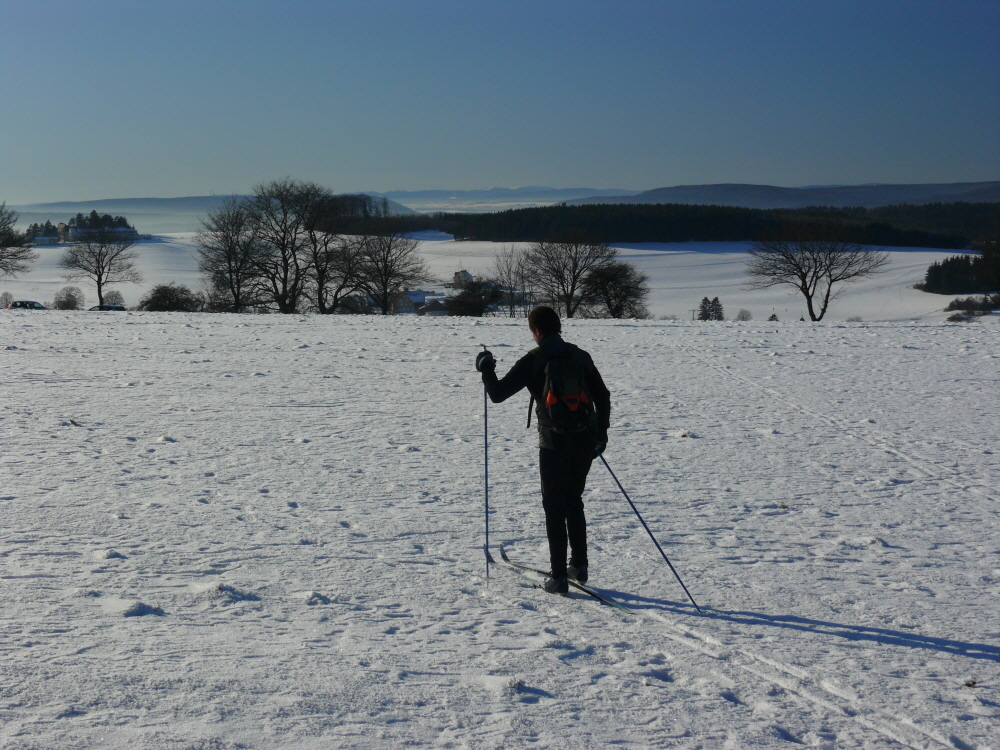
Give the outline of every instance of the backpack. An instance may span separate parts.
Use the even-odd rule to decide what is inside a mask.
[[[586,374],[584,364],[577,355],[577,349],[572,346],[566,355],[545,359],[545,377],[541,403],[539,407],[539,419],[547,427],[557,433],[566,434],[582,432],[596,425],[596,412],[586,384]],[[528,423],[530,427],[530,404]]]

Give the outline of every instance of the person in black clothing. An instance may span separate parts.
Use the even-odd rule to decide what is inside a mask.
[[[525,388],[529,390],[536,404],[542,498],[550,554],[551,572],[544,585],[546,592],[568,593],[568,577],[583,583],[588,580],[588,565],[585,516],[582,496],[592,461],[606,447],[610,415],[610,394],[589,354],[560,338],[561,324],[558,314],[551,307],[539,306],[531,311],[528,320],[530,330],[538,346],[522,357],[501,380],[495,374],[496,362],[487,350],[478,354],[476,364],[491,401],[499,404]],[[579,363],[597,417],[587,428],[578,432],[562,432],[552,421],[543,405],[546,364],[554,359],[571,357]],[[572,555],[567,566],[567,546]]]

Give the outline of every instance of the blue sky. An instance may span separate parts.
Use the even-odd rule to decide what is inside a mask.
[[[784,185],[983,181],[1000,179],[1000,0],[696,0],[526,0],[129,0],[0,0],[0,99],[5,105],[0,137],[0,200],[9,203],[244,192],[260,181],[286,176],[317,181],[337,191],[521,186],[653,188],[670,185],[739,182]]]

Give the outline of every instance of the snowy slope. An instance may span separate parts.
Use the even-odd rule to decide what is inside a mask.
[[[764,291],[744,291],[747,242],[617,244],[621,258],[635,265],[650,277],[651,294],[649,308],[655,317],[673,315],[688,321],[703,297],[719,297],[730,319],[743,307],[762,320],[775,313],[783,320],[796,320],[807,315],[805,305],[797,293],[781,288]],[[840,298],[832,303],[826,318],[837,322],[858,316],[867,321],[945,320],[943,309],[952,298],[915,291],[912,285],[923,280],[928,265],[956,253],[916,248],[888,248],[891,260],[887,272],[844,288]],[[144,283],[113,286],[122,293],[131,307],[154,285],[175,282],[197,290],[201,285],[192,233],[162,235],[136,246]],[[455,271],[464,269],[478,275],[488,274],[497,252],[505,246],[497,242],[454,242],[449,235],[430,232],[417,235],[421,240],[421,251],[434,275],[440,280],[449,280]],[[49,302],[66,283],[57,262],[65,251],[65,247],[37,247],[39,258],[31,272],[16,280],[0,279],[0,292],[9,291],[15,298]],[[84,291],[89,306],[97,303],[96,289],[88,282],[72,282]]]
[[[483,399],[472,360],[481,343],[490,345],[505,370],[532,344],[522,321],[359,317],[4,312],[0,320],[0,748],[622,747],[627,748],[1000,748],[1000,530],[996,449],[1000,432],[1000,327],[993,325],[610,322],[570,322],[565,336],[592,352],[614,395],[609,461],[704,610],[698,617],[602,467],[594,467],[587,493],[593,584],[636,611],[626,616],[591,601],[543,594],[507,570],[483,571]],[[545,552],[533,435],[524,429],[526,396],[490,408],[491,542],[505,541],[513,559],[541,565]]]

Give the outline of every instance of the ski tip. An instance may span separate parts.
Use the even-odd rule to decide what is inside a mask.
[[[483,545],[483,549],[486,559],[488,563],[495,563],[495,561],[491,554],[487,545]]]

